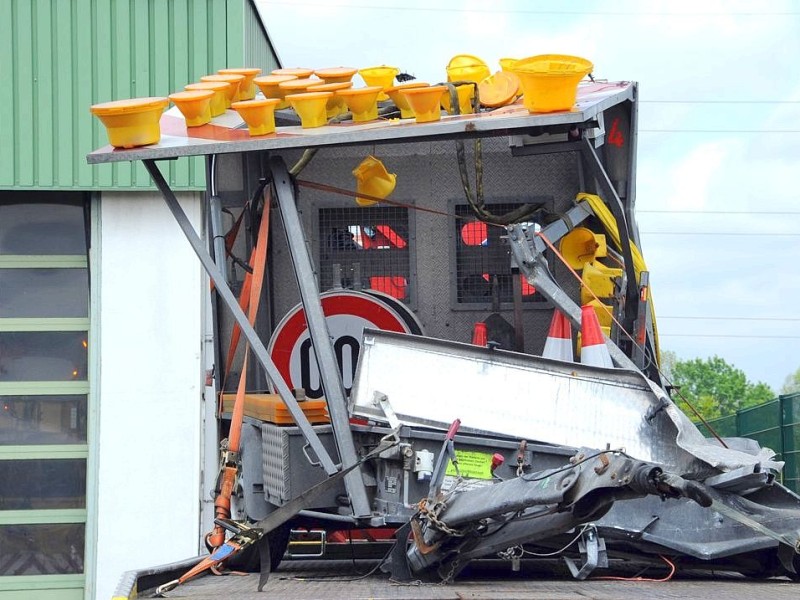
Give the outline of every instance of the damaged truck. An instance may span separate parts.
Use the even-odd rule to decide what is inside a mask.
[[[208,535],[209,557],[189,573],[161,587],[162,593],[209,567],[229,562],[262,570],[261,585],[283,555],[293,530],[387,532],[396,540],[381,567],[398,580],[430,578],[452,581],[470,561],[492,556],[513,563],[529,555],[563,556],[574,577],[582,580],[614,558],[706,569],[728,569],[756,577],[797,576],[800,526],[800,498],[778,482],[781,465],[770,450],[746,439],[706,438],[673,401],[674,390],[660,368],[656,311],[636,219],[637,86],[634,82],[581,82],[573,110],[533,114],[519,102],[426,122],[402,117],[392,102],[380,103],[380,118],[363,123],[339,118],[315,129],[302,127],[289,109],[276,111],[276,133],[251,137],[235,113],[191,129],[175,107],[162,115],[159,143],[125,150],[103,148],[88,155],[89,163],[142,160],[213,283],[217,356],[214,360],[223,443],[215,530]],[[197,236],[156,163],[185,156],[205,156],[208,183],[206,236]]]

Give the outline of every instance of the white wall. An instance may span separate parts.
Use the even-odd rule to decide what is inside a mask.
[[[100,210],[99,289],[99,417],[96,533],[96,598],[110,599],[123,572],[187,558],[198,554],[203,395],[202,334],[202,304],[204,279],[199,261],[158,193],[102,193]],[[182,194],[179,201],[197,230],[202,222],[201,195]]]

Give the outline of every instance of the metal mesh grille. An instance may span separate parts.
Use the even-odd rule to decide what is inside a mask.
[[[263,423],[262,428],[262,456],[264,488],[267,500],[280,504],[291,498],[291,480],[288,472],[289,462],[289,445],[288,436],[279,426]]]
[[[330,289],[338,284],[347,289],[372,289],[386,293],[406,303],[410,303],[411,294],[410,267],[410,243],[408,210],[404,208],[380,206],[363,208],[320,208],[319,215],[318,246],[320,250],[319,272],[321,289]]]
[[[514,284],[511,263],[510,249],[503,237],[506,231],[502,228],[489,225],[472,217],[473,214],[468,205],[455,205],[455,213],[460,217],[454,220],[456,247],[456,303],[489,305],[494,301],[498,303],[513,302],[513,288]],[[517,275],[520,279],[523,303],[539,303],[547,301],[521,276]],[[506,213],[522,205],[513,203],[491,204],[491,211],[496,214]],[[534,223],[530,223],[529,227],[539,227]]]

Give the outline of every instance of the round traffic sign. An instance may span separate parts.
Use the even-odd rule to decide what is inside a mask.
[[[413,333],[407,322],[390,306],[379,298],[360,292],[344,290],[321,293],[320,299],[346,392],[352,388],[364,327],[404,333]],[[307,397],[314,399],[323,396],[322,384],[302,304],[297,304],[279,323],[270,340],[268,350],[278,370],[290,388],[304,388]]]

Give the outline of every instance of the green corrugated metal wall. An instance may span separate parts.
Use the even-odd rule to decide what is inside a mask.
[[[245,38],[245,62],[259,67],[266,73],[280,66],[276,53],[268,37],[260,19],[258,12],[252,0],[248,0],[244,8],[243,23]]]
[[[800,492],[800,393],[779,396],[778,398],[760,405],[739,410],[734,414],[709,421],[710,427],[721,437],[743,437],[755,439],[763,447],[767,447],[776,452],[778,459],[786,462],[782,474],[782,483],[795,492]],[[710,437],[711,433],[705,425],[697,424],[703,434]]]
[[[256,66],[266,70],[274,68],[278,62],[258,23],[250,22],[258,16],[250,0],[0,0],[0,108],[0,189],[71,189],[90,190],[151,188],[150,179],[140,164],[86,165],[85,154],[108,143],[103,126],[88,112],[91,104],[118,99],[148,96],[165,96],[222,67]],[[174,189],[204,188],[204,168],[201,159],[183,159],[170,163],[169,180]]]

